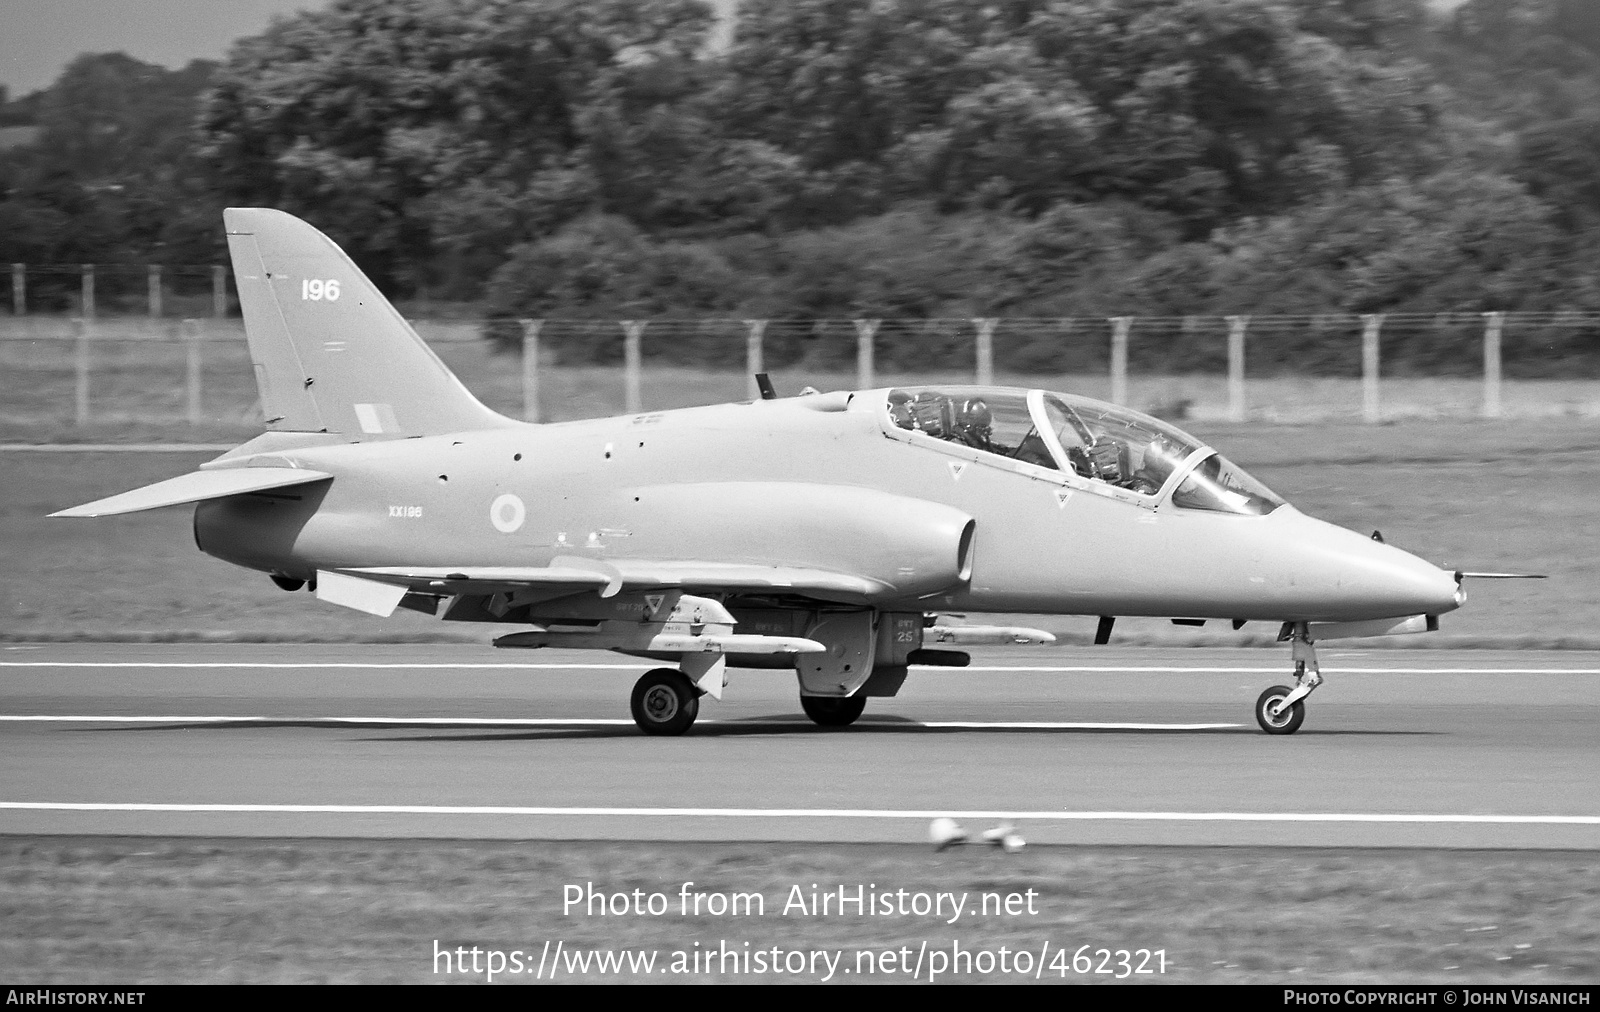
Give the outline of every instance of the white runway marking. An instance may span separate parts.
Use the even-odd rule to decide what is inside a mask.
[[[950,728],[1053,729],[1124,730],[1202,730],[1236,728],[1244,725],[1232,723],[1207,723],[1169,724],[1114,722],[1014,722],[998,721],[984,722],[962,721],[927,721],[914,722],[914,726],[933,728]],[[892,724],[876,723],[869,719],[858,722],[858,726],[878,726],[883,727],[904,726],[903,721]]]
[[[194,452],[225,452],[234,448],[234,444],[191,443],[187,444],[145,443],[115,444],[33,444],[9,443],[0,445],[0,452],[89,452],[100,453],[123,452],[173,453]]]
[[[226,715],[0,715],[0,722],[119,723],[136,724],[185,723],[307,723],[360,725],[364,724],[493,726],[497,725],[516,726],[632,725],[635,721],[624,718],[579,718],[573,719],[551,718],[393,717],[365,717]],[[701,720],[696,723],[711,723],[715,721]]]
[[[1268,823],[1366,823],[1560,825],[1600,826],[1600,816],[1389,813],[1305,813],[961,810],[798,809],[391,805],[352,805],[0,802],[0,810],[100,812],[307,814],[499,816],[567,816],[761,818],[930,819],[942,817],[973,820],[998,819],[1049,821],[1235,822]]]
[[[974,672],[1136,673],[1261,673],[1285,675],[1285,665],[1258,667],[1226,666],[973,666],[961,669],[944,669]],[[1325,673],[1357,674],[1600,674],[1600,668],[1408,667],[1348,667],[1335,664],[1323,664],[1320,669]]]
[[[601,670],[634,671],[650,666],[648,661],[634,664],[597,663],[549,663],[507,662],[488,663],[386,662],[154,662],[132,661],[0,661],[0,668],[179,669],[271,669],[304,670],[339,669],[366,670]],[[917,670],[980,673],[1130,673],[1285,674],[1284,665],[1260,666],[1047,665],[1027,666],[971,666],[964,668],[913,665]],[[1348,667],[1330,664],[1322,667],[1323,672],[1350,674],[1498,674],[1510,675],[1555,674],[1600,675],[1600,667]]]
[[[286,723],[342,725],[506,726],[631,726],[635,721],[624,718],[491,718],[457,717],[304,716],[148,715],[0,715],[0,723],[105,723],[124,724],[207,723],[218,724],[241,723],[277,724]],[[1206,730],[1236,728],[1244,725],[1232,723],[1199,723],[1171,724],[1116,722],[979,721],[876,721],[867,718],[857,726],[885,728],[907,727],[972,729],[1081,730]],[[700,719],[697,724],[723,724],[733,726],[792,725],[800,727],[813,726],[807,717],[733,720]]]
[[[509,670],[540,669],[561,670],[568,669],[635,670],[650,666],[645,662],[634,664],[575,663],[569,664],[547,663],[541,664],[521,663],[336,662],[182,662],[0,661],[0,667],[20,667],[134,669],[291,669],[302,670],[325,669],[412,670]]]

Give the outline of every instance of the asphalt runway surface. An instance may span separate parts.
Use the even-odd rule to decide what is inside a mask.
[[[1030,843],[1600,849],[1600,653],[1515,651],[1341,650],[1335,642],[1319,646],[1326,683],[1309,698],[1305,726],[1294,736],[1266,736],[1251,712],[1264,687],[1290,683],[1288,649],[1034,648],[976,649],[971,669],[913,669],[898,698],[870,700],[865,717],[850,729],[818,729],[801,715],[793,673],[735,670],[723,701],[703,699],[699,723],[683,738],[644,737],[627,715],[630,686],[652,664],[597,652],[501,651],[474,645],[10,645],[0,648],[0,833],[32,834],[910,842],[926,839],[931,819],[948,814],[973,832],[1010,820]]]

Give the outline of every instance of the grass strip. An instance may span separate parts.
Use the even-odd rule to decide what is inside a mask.
[[[832,980],[905,982],[918,952],[971,953],[976,963],[944,974],[944,980],[1021,981],[1017,953],[1044,967],[1037,980],[1115,981],[1119,950],[1165,950],[1165,972],[1134,976],[1137,981],[1200,983],[1562,983],[1600,979],[1600,868],[1587,853],[1424,850],[1362,851],[1288,848],[1038,847],[1008,855],[996,849],[824,844],[0,837],[0,963],[14,979],[43,983],[306,982],[482,982],[486,974],[461,971],[435,953],[477,947],[486,970],[490,951],[520,952],[530,973],[500,973],[497,982],[529,981],[546,942],[569,954],[558,980],[819,981],[827,965],[760,975],[745,959],[755,952],[843,952]],[[871,895],[966,894],[966,912],[949,924],[949,914],[813,912],[812,902],[841,888]],[[594,951],[655,951],[657,973],[580,971],[573,958]],[[763,913],[713,913],[712,895],[761,895]],[[1081,945],[1100,973],[1071,967]],[[591,884],[609,911],[585,908]],[[569,886],[585,899],[564,913]],[[663,975],[677,953],[687,972]],[[700,913],[683,910],[695,892],[702,894]],[[1012,955],[1010,972],[999,969],[1002,946]],[[987,914],[978,906],[985,893],[995,898]]]

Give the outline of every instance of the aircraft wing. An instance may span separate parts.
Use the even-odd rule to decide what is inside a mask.
[[[305,469],[281,467],[240,467],[197,471],[113,496],[53,513],[50,517],[96,517],[129,513],[239,494],[293,486],[331,478],[328,473]]]
[[[893,590],[878,581],[854,575],[795,567],[685,560],[647,560],[558,557],[547,567],[377,567],[340,570],[350,575],[385,582],[402,584],[414,590],[459,594],[489,594],[536,588],[551,590],[570,587],[572,593],[593,590],[608,598],[622,591],[667,588],[716,591],[786,591],[835,599],[862,600]]]

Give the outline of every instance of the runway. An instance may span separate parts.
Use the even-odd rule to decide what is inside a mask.
[[[1320,647],[1327,683],[1310,698],[1304,729],[1289,738],[1261,734],[1250,709],[1263,687],[1289,682],[1287,650],[1029,648],[975,650],[971,669],[914,669],[898,698],[874,700],[852,729],[817,729],[800,714],[792,673],[736,671],[723,701],[702,700],[701,722],[682,739],[643,737],[628,718],[628,690],[649,664],[607,654],[447,645],[341,646],[62,644],[0,648],[0,833],[899,842],[924,840],[930,818],[950,814],[975,831],[1009,819],[1031,843],[1600,849],[1600,655],[1573,652],[1357,651]]]

